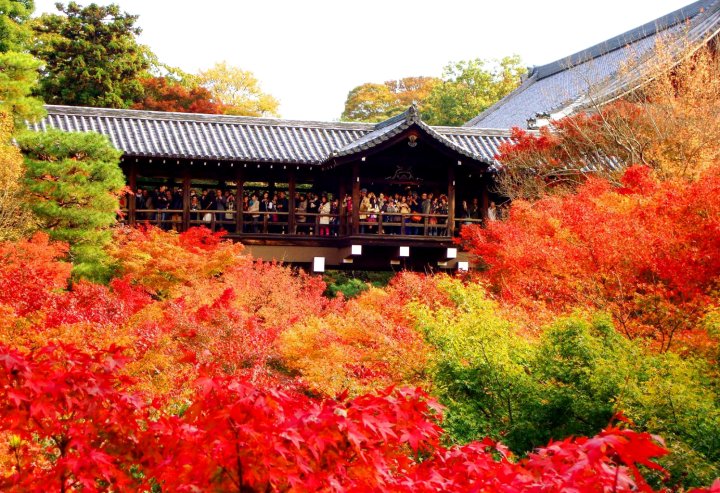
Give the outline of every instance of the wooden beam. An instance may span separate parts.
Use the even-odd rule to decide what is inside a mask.
[[[189,166],[185,164],[182,169],[182,193],[183,201],[182,224],[182,231],[187,231],[190,226],[190,222],[191,180]]]
[[[288,234],[296,234],[296,218],[295,214],[296,202],[295,198],[296,192],[296,175],[294,171],[288,171],[288,176]]]
[[[352,166],[352,202],[353,206],[352,215],[352,234],[355,235],[359,234],[359,218],[360,196],[360,161],[355,161]]]
[[[137,181],[137,163],[133,161],[130,164],[128,180],[128,185],[131,190],[131,192],[128,203],[128,221],[131,226],[134,226],[136,223],[136,203]]]
[[[448,208],[447,231],[448,236],[452,237],[454,233],[456,199],[455,194],[456,190],[454,162],[448,166]]]
[[[235,198],[236,218],[236,234],[242,234],[243,232],[244,219],[243,214],[243,206],[244,184],[244,174],[242,169],[238,168],[236,172],[236,194]]]
[[[489,196],[488,191],[489,183],[488,174],[484,174],[481,181],[482,186],[481,205],[481,218],[485,221],[487,220],[488,216],[489,200]]]
[[[346,207],[345,196],[347,191],[346,184],[346,173],[340,173],[338,187],[338,196],[339,202],[338,213],[340,214],[339,221],[339,228],[338,235],[346,235],[347,233],[346,224],[347,226],[347,216],[345,208]]]

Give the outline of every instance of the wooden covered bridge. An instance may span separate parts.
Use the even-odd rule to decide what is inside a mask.
[[[493,197],[492,184],[499,144],[510,139],[508,131],[457,127],[431,127],[422,121],[415,107],[380,124],[325,122],[59,106],[46,106],[48,116],[34,127],[39,130],[53,128],[69,131],[93,131],[106,135],[123,154],[121,164],[130,187],[137,195],[126,200],[124,220],[131,225],[147,222],[181,231],[197,224],[227,231],[230,237],[243,242],[255,257],[336,268],[387,269],[396,266],[415,269],[466,268],[464,255],[452,241],[464,224],[483,222]],[[202,208],[203,195],[222,196],[223,207]],[[162,207],[144,200],[142,195],[167,194]],[[384,201],[391,203],[398,199],[393,210],[380,209]],[[276,195],[274,207],[269,208],[262,198],[266,193],[269,201]],[[367,208],[368,196],[378,203],[377,209]],[[423,206],[426,200],[440,204],[440,208]],[[400,207],[406,199],[414,204]],[[326,200],[333,205],[320,207]]]

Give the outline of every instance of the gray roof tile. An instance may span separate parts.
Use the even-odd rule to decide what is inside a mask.
[[[509,140],[509,132],[455,127],[431,127],[421,121],[416,109],[412,108],[405,112],[377,125],[360,123],[302,121],[217,115],[208,115],[47,105],[47,117],[37,123],[30,124],[30,128],[37,130],[56,128],[67,131],[96,131],[109,137],[114,145],[128,155],[196,159],[204,159],[320,165],[334,158],[359,152],[371,148],[414,125],[457,152],[494,166],[499,144]]]

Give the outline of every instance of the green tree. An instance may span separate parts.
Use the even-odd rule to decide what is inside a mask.
[[[606,426],[619,411],[635,421],[637,428],[664,436],[672,453],[662,461],[673,474],[673,481],[686,487],[709,483],[720,474],[720,381],[716,372],[704,361],[669,353],[657,354],[644,347],[642,341],[631,341],[620,335],[608,316],[575,315],[557,320],[536,337],[521,332],[503,316],[500,306],[488,297],[483,286],[475,284],[463,285],[459,280],[442,280],[440,285],[451,301],[449,305],[432,307],[417,303],[411,306],[418,328],[435,350],[430,369],[433,392],[447,408],[444,426],[453,441],[466,442],[485,436],[501,440],[517,453],[526,453],[552,439],[562,439],[572,435],[593,435]]]
[[[451,63],[445,67],[441,83],[434,88],[427,101],[427,109],[423,112],[423,116],[427,122],[433,125],[461,125],[474,117],[509,93],[519,85],[521,76],[526,70],[522,65],[520,57],[516,55],[493,61],[487,61],[479,59]]]
[[[40,100],[29,95],[37,85],[40,62],[30,54],[12,51],[0,53],[0,111],[9,113],[14,116],[16,126],[22,127],[26,120],[36,120],[45,114]]]
[[[225,62],[219,62],[209,69],[201,72],[197,75],[197,81],[199,85],[206,88],[212,93],[214,102],[223,105],[225,114],[248,116],[278,116],[279,101],[272,96],[262,91],[259,82],[252,72],[243,70],[237,67],[230,66]]]
[[[523,420],[523,408],[528,393],[533,391],[533,383],[527,370],[533,354],[533,345],[521,334],[517,333],[511,324],[500,316],[497,304],[486,296],[484,287],[478,284],[465,285],[455,280],[440,281],[440,287],[447,292],[453,304],[432,309],[426,306],[411,306],[410,311],[417,314],[417,326],[430,344],[436,348],[431,370],[434,392],[447,408],[444,425],[453,440],[464,442],[487,436],[499,439],[517,426],[517,422]],[[509,445],[516,446],[511,439]]]
[[[433,89],[441,82],[438,78],[420,76],[418,77],[407,77],[397,80],[386,81],[382,84],[366,83],[356,87],[350,91],[346,100],[341,120],[346,121],[379,122],[405,111],[412,103],[417,103],[421,111],[425,110],[427,100]]]
[[[38,76],[39,61],[26,52],[31,35],[31,30],[27,22],[33,10],[33,0],[0,0],[0,111],[9,113],[14,116],[16,126],[22,126],[26,120],[34,120],[43,115],[42,103],[38,100],[29,96],[37,84]]]
[[[17,51],[22,51],[27,48],[27,44],[31,36],[31,30],[27,23],[34,9],[34,0],[0,0],[0,52]]]
[[[69,133],[56,130],[48,130],[44,132],[22,132],[17,139],[20,147],[25,156],[26,172],[24,184],[29,205],[51,238],[69,243],[75,276],[99,280],[106,280],[111,272],[110,260],[103,249],[112,239],[111,227],[115,222],[119,205],[118,198],[125,185],[124,177],[119,165],[120,152],[113,147],[106,137],[90,132]]]
[[[85,8],[72,1],[66,6],[58,2],[56,6],[63,15],[45,13],[34,22],[36,38],[31,52],[43,62],[39,94],[49,103],[120,108],[128,107],[142,96],[142,86],[139,79],[149,67],[147,49],[138,44],[136,37],[141,31],[135,24],[138,16],[123,13],[117,5],[99,6],[93,3]]]

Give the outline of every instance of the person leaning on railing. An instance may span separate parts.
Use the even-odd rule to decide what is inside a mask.
[[[434,214],[438,215],[437,221],[438,225],[442,225],[441,227],[437,228],[436,233],[437,235],[442,236],[447,234],[447,216],[449,212],[448,200],[445,195],[441,195],[435,209]]]
[[[295,208],[296,216],[296,233],[301,234],[306,234],[305,225],[307,219],[306,215],[308,206],[307,197],[305,194],[296,194],[296,210]]]
[[[200,215],[199,211],[201,210],[201,205],[198,197],[199,196],[195,195],[191,197],[190,208],[189,206],[191,212],[190,217],[190,221],[200,221]]]
[[[247,211],[250,213],[250,217],[251,223],[248,227],[248,231],[254,233],[258,233],[258,224],[260,216],[259,212],[260,210],[260,201],[257,194],[253,193],[250,198],[248,203],[248,207]]]
[[[499,220],[498,219],[498,211],[495,202],[491,201],[487,212],[487,216],[488,220],[493,221]]]
[[[339,218],[340,206],[338,198],[334,198],[331,203],[330,208],[330,213],[331,215],[330,220],[330,224],[331,234],[334,236],[338,236],[339,222]]]
[[[408,225],[410,221],[410,216],[411,210],[409,205],[405,196],[401,196],[400,199],[398,206],[397,204],[398,211],[401,215],[399,220],[402,222],[401,229],[401,235],[404,230],[404,234],[410,234],[410,228]]]
[[[320,202],[319,210],[319,236],[330,236],[330,216],[331,206],[326,195],[323,195]]]
[[[235,213],[236,209],[235,198],[233,194],[227,194],[225,197],[225,212],[224,216],[223,227],[230,233],[235,232]]]
[[[171,199],[169,207],[173,212],[171,214],[171,228],[179,231],[181,229],[182,219],[183,199],[182,191],[177,187],[171,195]]]
[[[158,210],[160,223],[160,227],[165,230],[169,229],[169,224],[167,223],[168,217],[167,209],[169,208],[169,205],[172,198],[171,192],[164,186],[160,188],[160,192],[157,197],[156,202],[156,207]]]

